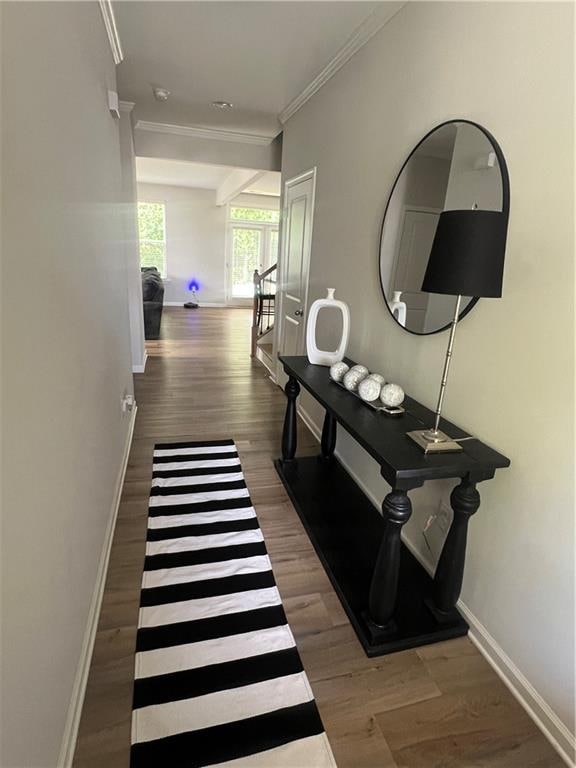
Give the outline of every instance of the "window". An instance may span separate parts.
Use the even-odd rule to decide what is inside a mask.
[[[166,247],[165,224],[165,204],[156,202],[138,202],[138,209],[139,246],[141,267],[156,267],[162,276],[166,278]]]
[[[278,224],[279,220],[279,211],[275,210],[264,209],[248,207],[236,207],[232,206],[230,210],[230,218],[235,221],[263,222],[275,224]]]
[[[259,208],[230,206],[229,258],[228,273],[228,297],[238,299],[248,299],[253,296],[253,273],[256,268],[260,273],[276,263],[278,251],[278,233],[279,211]]]

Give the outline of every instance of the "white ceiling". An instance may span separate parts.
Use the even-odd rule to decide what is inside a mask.
[[[227,166],[144,157],[136,157],[136,178],[139,183],[145,183],[166,185],[213,190],[217,190],[236,168]],[[280,196],[280,180],[281,174],[277,172],[266,172],[246,189],[245,193]]]
[[[299,95],[340,50],[360,25],[377,9],[398,4],[359,1],[283,2],[277,0],[220,2],[162,2],[135,0],[114,2],[114,10],[125,60],[118,66],[118,86],[121,99],[136,102],[135,117],[140,120],[223,129],[274,137],[279,131],[278,114]],[[167,103],[156,102],[152,93],[153,85],[167,88],[173,93]],[[222,111],[210,106],[215,99],[234,102],[234,110]]]

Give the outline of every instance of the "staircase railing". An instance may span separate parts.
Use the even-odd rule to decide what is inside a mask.
[[[276,288],[276,277],[277,263],[261,273],[256,269],[253,274],[254,293],[253,306],[253,313],[251,335],[251,357],[255,357],[258,338],[273,329],[274,323],[275,304]]]

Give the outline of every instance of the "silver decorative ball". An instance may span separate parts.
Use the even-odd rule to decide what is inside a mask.
[[[350,391],[356,391],[360,382],[368,375],[368,370],[363,366],[353,366],[345,375],[343,379],[343,383],[346,389]]]
[[[362,399],[368,402],[374,401],[379,397],[381,389],[381,384],[376,379],[371,376],[368,376],[360,382],[358,389],[358,393]]]
[[[330,367],[330,375],[331,379],[337,382],[341,382],[345,375],[349,370],[349,366],[344,362],[341,361],[334,364]]]
[[[405,397],[403,389],[397,384],[390,383],[383,386],[380,395],[381,402],[388,407],[395,407],[401,405]]]
[[[381,386],[384,385],[385,381],[385,377],[380,374],[376,373],[369,373],[369,378],[376,380]]]

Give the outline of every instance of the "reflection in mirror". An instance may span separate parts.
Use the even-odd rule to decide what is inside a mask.
[[[501,152],[484,131],[474,124],[455,120],[440,126],[429,134],[414,150],[400,172],[389,199],[382,227],[380,247],[380,276],[382,288],[387,304],[396,321],[409,331],[418,334],[434,333],[448,326],[453,316],[455,297],[421,292],[421,287],[440,213],[446,210],[474,209],[502,211],[505,204],[505,186],[499,160]],[[460,318],[472,307],[476,299],[463,296]]]

